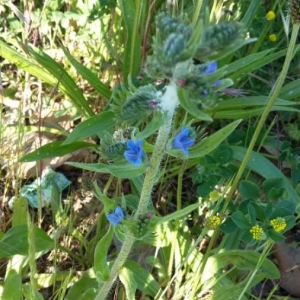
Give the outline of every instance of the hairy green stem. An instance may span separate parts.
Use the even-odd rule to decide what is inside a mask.
[[[160,165],[165,152],[165,148],[169,137],[174,113],[178,103],[178,98],[176,89],[176,85],[171,83],[166,89],[165,93],[162,97],[162,108],[166,113],[166,120],[164,124],[159,130],[154,149],[150,160],[149,167],[146,173],[140,198],[140,202],[134,217],[134,220],[138,220],[139,216],[145,214],[147,211],[150,200],[153,187],[157,178]],[[134,235],[128,231],[125,237],[124,242],[118,256],[115,261],[110,272],[110,277],[108,281],[103,284],[98,294],[96,295],[95,300],[104,300],[109,295],[110,290],[119,274],[119,273],[127,258],[135,241]]]

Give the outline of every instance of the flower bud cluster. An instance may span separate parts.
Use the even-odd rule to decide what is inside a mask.
[[[137,238],[141,238],[147,234],[148,232],[149,234],[149,225],[152,215],[150,212],[145,213],[147,214],[142,215],[141,214],[136,222],[134,233],[134,234],[136,237]]]
[[[156,35],[153,42],[153,47],[154,55],[147,58],[146,71],[151,77],[157,78],[159,77],[172,78],[173,70],[177,63],[184,61],[190,58],[190,54],[186,50],[193,32],[191,26],[183,22],[181,22],[177,19],[165,14],[159,14],[156,20],[156,27],[157,25]]]
[[[134,94],[127,99],[125,103],[121,106],[121,110],[119,116],[120,119],[124,121],[129,121],[133,122],[139,120],[144,117],[152,113],[156,108],[160,100],[159,99],[160,94],[153,85],[146,85],[148,86],[143,86],[138,89]]]
[[[300,0],[291,0],[290,7],[290,13],[293,24],[298,23],[300,22]]]
[[[201,58],[206,58],[211,57],[215,55],[219,52],[223,50],[228,46],[229,46],[237,40],[243,37],[243,32],[242,28],[240,24],[235,22],[229,22],[225,23],[222,23],[214,25],[207,26],[204,30],[201,39],[201,41],[198,46],[194,57]]]

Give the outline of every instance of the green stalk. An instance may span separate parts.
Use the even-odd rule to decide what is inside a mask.
[[[274,244],[275,243],[271,240],[267,240],[267,241],[257,263],[256,267],[250,276],[250,277],[247,281],[247,283],[242,292],[237,300],[241,300],[244,298],[244,294],[248,291],[252,282],[255,278],[256,275],[264,261],[270,252]]]
[[[139,216],[145,214],[147,211],[150,200],[153,187],[157,178],[160,165],[165,152],[165,148],[169,137],[174,113],[179,102],[176,89],[176,85],[171,83],[166,89],[165,93],[162,97],[163,108],[166,112],[166,123],[160,128],[152,155],[149,163],[149,167],[146,173],[140,198],[140,202],[134,217],[134,220],[138,220]],[[110,290],[119,274],[120,270],[123,266],[128,256],[135,241],[134,235],[129,230],[125,237],[124,242],[118,256],[115,261],[110,272],[110,277],[108,281],[103,284],[98,294],[96,295],[95,300],[104,300],[109,294]]]
[[[246,167],[252,151],[259,135],[268,116],[274,104],[274,103],[278,96],[283,85],[285,79],[292,59],[294,55],[294,50],[298,33],[299,31],[300,24],[294,24],[293,26],[291,38],[287,51],[287,54],[285,58],[285,61],[280,74],[273,88],[270,93],[270,98],[268,103],[262,115],[261,116],[247,150],[244,158],[233,182],[230,190],[226,198],[227,201],[230,201],[233,195]]]
[[[300,24],[294,24],[293,27],[292,34],[290,42],[284,64],[281,72],[270,94],[270,98],[268,103],[262,115],[261,116],[247,150],[244,158],[238,171],[236,176],[233,181],[231,188],[226,198],[228,204],[231,199],[242,176],[246,167],[252,151],[254,147],[256,141],[269,113],[271,110],[274,103],[278,96],[283,85],[285,79],[292,59],[294,54],[294,50],[298,33],[299,31]],[[218,230],[215,230],[211,239],[206,253],[203,259],[200,270],[195,279],[193,289],[191,294],[193,298],[198,290],[198,284],[200,280],[200,277],[204,269],[211,250],[217,238],[218,234]],[[222,210],[225,211],[226,207]]]

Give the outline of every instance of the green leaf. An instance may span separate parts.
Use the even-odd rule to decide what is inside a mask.
[[[212,120],[212,118],[197,107],[197,105],[194,101],[190,100],[187,92],[185,89],[178,87],[177,91],[180,103],[181,106],[194,117],[198,120],[208,121],[211,122]]]
[[[61,44],[61,47],[64,52],[64,53],[70,62],[76,70],[82,77],[88,81],[91,86],[93,86],[98,93],[107,99],[109,99],[111,95],[111,92],[109,88],[99,80],[98,76],[95,75],[92,71],[81,64],[75,59],[72,56],[65,47]]]
[[[299,98],[300,94],[300,79],[296,80],[293,80],[281,88],[279,96],[280,97],[287,100],[291,100]]]
[[[272,200],[274,200],[278,199],[281,195],[281,190],[284,189],[284,182],[283,178],[277,177],[279,178],[270,178],[266,179],[263,183],[263,187],[264,193],[266,196]]]
[[[269,97],[265,96],[252,96],[248,97],[236,98],[231,99],[221,102],[215,107],[211,109],[204,111],[208,114],[211,115],[215,118],[220,119],[237,119],[241,118],[245,119],[254,116],[260,115],[263,111],[269,100]],[[294,102],[285,100],[277,98],[271,111],[299,111],[299,109],[290,107],[298,105]]]
[[[79,280],[72,285],[67,295],[66,300],[84,300],[86,299],[82,296],[86,296],[85,292],[91,289],[96,291],[99,287],[99,283],[97,282],[96,277],[92,269],[88,269],[90,270],[85,271]],[[95,298],[95,294],[94,296],[93,300]]]
[[[173,213],[167,215],[163,217],[158,218],[157,224],[161,224],[165,222],[169,222],[172,220],[179,219],[187,215],[194,210],[200,207],[200,203],[195,203]]]
[[[91,136],[97,135],[100,132],[102,132],[110,129],[115,126],[114,114],[111,112],[107,111],[99,114],[95,116],[89,118],[81,123],[77,126],[76,127],[69,136],[64,143],[64,144],[68,144],[78,140],[81,140]]]
[[[31,56],[44,68],[58,80],[59,85],[59,89],[63,91],[72,101],[72,102],[80,112],[86,116],[93,116],[94,114],[92,110],[88,104],[82,92],[71,77],[60,64],[38,48],[34,48],[28,47],[28,50]]]
[[[249,221],[243,213],[239,211],[235,211],[231,216],[231,217],[233,221],[239,228],[244,229],[249,229],[251,227],[251,223]]]
[[[241,181],[239,185],[239,191],[244,199],[258,199],[259,197],[259,190],[258,186],[254,183],[253,182],[244,180],[245,181]]]
[[[23,299],[22,294],[22,277],[13,270],[11,268],[7,274],[4,285],[3,292],[1,298],[3,300],[19,300]]]
[[[126,268],[122,268],[119,275],[119,278],[123,285],[124,285],[126,294],[126,299],[130,300],[134,300],[136,299],[135,295],[137,287],[137,285],[135,281],[135,277],[133,273],[130,269]]]
[[[53,142],[45,145],[30,153],[23,156],[20,160],[22,162],[36,161],[48,158],[64,156],[65,155],[73,152],[83,148],[90,148],[94,149],[98,146],[94,144],[86,142],[73,142],[65,145],[64,142],[59,141],[57,142]]]
[[[25,198],[20,196],[16,198],[13,205],[13,209],[12,226],[16,226],[24,224],[27,224],[28,210],[28,200]]]
[[[121,15],[124,20],[126,32],[126,39],[124,52],[123,63],[123,76],[126,81],[129,75],[133,77],[138,75],[140,71],[140,67],[142,54],[142,37],[145,26],[144,25],[146,20],[141,17],[145,16],[145,11],[148,7],[147,2],[142,1],[124,0],[119,0],[119,6],[122,13]]]
[[[239,124],[242,120],[238,120],[233,122],[221,129],[217,131],[217,132],[202,140],[196,145],[192,147],[189,153],[189,158],[197,158],[202,157],[207,154],[211,152],[225,140],[234,130]]]
[[[89,163],[91,164],[83,163],[78,163],[68,162],[65,164],[78,168],[95,172],[112,174],[114,176],[118,178],[132,178],[140,175],[144,173],[148,167],[148,166],[144,165],[140,166],[135,166],[128,164],[116,165],[112,165],[114,164],[109,165],[98,163]]]
[[[300,201],[299,195],[298,195],[293,187],[289,181],[277,167],[271,162],[262,155],[256,152],[252,151],[250,158],[247,164],[248,168],[253,171],[260,175],[265,179],[270,178],[282,178],[284,183],[284,187],[288,193],[291,201],[297,205]],[[234,158],[239,161],[242,161],[244,157],[246,152],[246,148],[237,146],[232,146]]]
[[[233,265],[234,267],[240,270],[249,270],[253,271],[257,268],[257,264],[261,259],[261,253],[249,250],[229,250],[209,257],[205,266],[203,273],[202,282],[204,282],[210,278],[221,269],[225,268],[229,265]],[[280,274],[275,264],[270,260],[266,258],[260,267],[260,271],[264,274],[265,278],[272,279],[280,278]]]
[[[17,254],[24,255],[28,255],[28,228],[26,224],[22,225],[15,226],[11,228],[7,231],[3,237],[0,242],[0,258],[13,256]],[[54,246],[54,241],[42,230],[34,225],[34,234],[35,240],[34,240],[36,252],[46,251],[52,249]]]
[[[286,239],[284,235],[278,232],[277,232],[273,229],[269,229],[267,232],[267,236],[273,240],[275,242],[281,242],[285,240]]]
[[[248,206],[248,213],[252,224],[255,224],[256,222],[256,211],[254,207],[250,204]]]
[[[137,263],[133,261],[129,260],[126,260],[126,261],[123,268],[129,269],[133,275],[133,277],[137,285],[137,288],[144,293],[151,296],[155,298],[155,297],[160,291],[161,290],[159,285],[151,274],[143,268]],[[160,297],[160,299],[167,299],[164,297]]]
[[[107,262],[108,251],[112,241],[114,233],[113,226],[112,228],[111,224],[108,230],[104,236],[99,240],[96,246],[94,256],[94,268],[97,278],[101,281],[108,281],[110,272]]]

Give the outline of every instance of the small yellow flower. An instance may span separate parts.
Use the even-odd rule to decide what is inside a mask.
[[[272,42],[276,42],[277,40],[277,36],[275,34],[271,34],[270,36],[269,34],[269,40]]]
[[[277,217],[276,219],[272,219],[270,222],[273,227],[275,231],[279,232],[283,231],[286,227],[287,225],[285,219],[281,217]]]
[[[257,225],[253,226],[250,230],[251,235],[252,234],[253,239],[258,241],[266,239],[266,235],[261,227]]]
[[[269,22],[270,21],[274,19],[276,15],[275,15],[274,11],[269,11],[266,16],[266,18]]]
[[[207,218],[205,222],[205,226],[209,229],[216,229],[221,223],[221,221],[220,217],[216,216],[212,216],[208,218]]]

